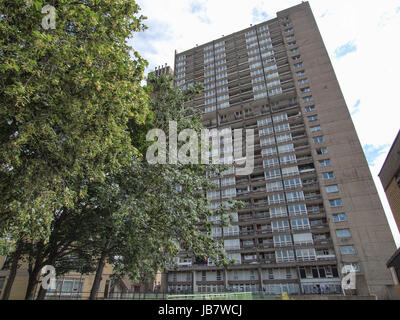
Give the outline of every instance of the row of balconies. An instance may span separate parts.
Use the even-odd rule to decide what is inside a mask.
[[[257,243],[247,243],[243,242],[238,246],[226,246],[225,249],[228,252],[240,252],[252,250],[256,250],[258,252],[262,252],[266,250],[272,249],[293,248],[307,248],[311,247],[326,248],[332,248],[333,243],[331,239],[327,239],[323,241],[316,241],[297,243],[275,243],[272,240],[268,241],[264,241]]]

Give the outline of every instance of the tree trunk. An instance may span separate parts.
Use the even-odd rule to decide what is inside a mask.
[[[91,300],[95,300],[97,296],[100,285],[100,283],[104,268],[109,249],[111,244],[111,240],[107,240],[107,241],[106,245],[101,254],[98,264],[94,281],[92,287],[89,299]]]
[[[46,288],[45,290],[41,285],[40,287],[36,301],[37,300],[44,300],[47,292]]]
[[[38,270],[35,268],[32,273],[29,274],[28,286],[26,291],[25,300],[34,300],[35,294],[36,285],[39,283],[40,273],[41,270]]]
[[[4,289],[2,300],[8,300],[10,295],[11,291],[16,275],[18,267],[18,263],[20,258],[22,247],[22,241],[18,241],[16,249],[12,256],[12,263],[11,265],[9,274],[6,285]]]

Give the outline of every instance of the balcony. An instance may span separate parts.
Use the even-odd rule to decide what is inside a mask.
[[[255,214],[255,219],[259,219],[260,220],[264,219],[268,219],[270,218],[270,214],[266,212],[262,212],[264,213],[259,213]]]
[[[319,261],[325,261],[336,260],[336,255],[319,255],[321,256],[316,256],[316,259]]]
[[[297,261],[300,262],[310,262],[317,261],[317,257],[315,256],[306,256],[302,257],[297,257]]]
[[[258,248],[274,248],[274,244],[273,241],[265,241],[263,242],[258,244]]]
[[[273,228],[272,231],[274,233],[288,232],[290,231],[290,227],[281,227],[279,228]]]
[[[315,243],[311,240],[309,241],[296,242],[295,241],[294,246],[309,246],[314,244]]]
[[[252,243],[242,243],[242,246],[241,246],[243,249],[254,248],[255,245],[254,242]]]
[[[259,201],[261,202],[254,203],[254,207],[258,208],[259,207],[265,207],[269,206],[268,202],[264,201]]]
[[[276,248],[289,247],[293,246],[293,243],[291,242],[284,242],[280,243],[274,243],[274,247]]]
[[[305,201],[315,201],[320,200],[322,199],[321,195],[305,195]]]
[[[236,251],[240,250],[240,246],[226,246],[225,249],[225,251]]]
[[[240,235],[245,235],[243,236],[248,235],[252,235],[254,234],[254,230],[241,230],[240,233]]]
[[[309,230],[311,229],[310,225],[306,225],[302,226],[292,226],[292,230],[294,231],[298,231]]]
[[[239,221],[242,222],[248,221],[253,219],[253,216],[251,215],[240,215],[239,217]]]
[[[257,234],[269,234],[273,232],[272,229],[273,228],[268,227],[270,228],[259,229],[257,230]]]

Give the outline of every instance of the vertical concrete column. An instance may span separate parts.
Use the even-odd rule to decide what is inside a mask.
[[[195,278],[197,278],[197,274],[195,270],[193,270],[193,277],[192,282],[193,292],[194,294],[198,293],[197,279]]]
[[[259,282],[260,290],[258,291],[263,291],[263,282],[262,271],[261,267],[258,268]]]

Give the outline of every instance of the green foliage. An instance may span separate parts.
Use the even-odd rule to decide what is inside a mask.
[[[0,234],[9,236],[12,242],[22,235],[27,239],[37,240],[49,237],[51,223],[54,218],[54,212],[64,207],[70,209],[86,197],[89,183],[103,182],[106,175],[127,164],[137,151],[130,142],[130,136],[127,128],[128,123],[139,125],[144,123],[149,113],[147,107],[147,96],[140,84],[143,78],[143,71],[146,64],[139,54],[127,45],[126,39],[134,33],[144,29],[143,17],[137,15],[139,8],[135,1],[125,0],[70,1],[64,0],[48,2],[57,8],[56,30],[43,30],[41,23],[43,16],[41,9],[46,1],[32,1],[15,0],[0,2],[0,206]]]
[[[148,129],[161,128],[168,134],[168,121],[177,121],[179,131],[188,128],[201,131],[201,114],[183,104],[201,91],[199,86],[183,92],[172,85],[172,79],[166,76],[148,79],[149,87],[141,87],[146,62],[126,44],[126,39],[134,33],[145,29],[136,3],[131,0],[49,1],[57,10],[56,30],[43,30],[41,25],[43,1],[30,1],[31,6],[26,6],[26,0],[0,1],[0,220],[1,250],[10,252],[17,241],[24,240],[22,254],[28,256],[30,278],[35,280],[43,265],[56,264],[58,275],[70,271],[93,272],[100,256],[105,255],[108,262],[113,264],[116,278],[127,275],[136,280],[150,279],[157,270],[164,269],[184,247],[188,255],[216,260],[227,265],[222,243],[210,237],[211,225],[207,218],[214,215],[227,216],[226,206],[214,212],[204,194],[215,187],[207,178],[206,171],[217,173],[220,169],[213,166],[191,165],[150,165],[143,157],[150,143],[145,140]]]

